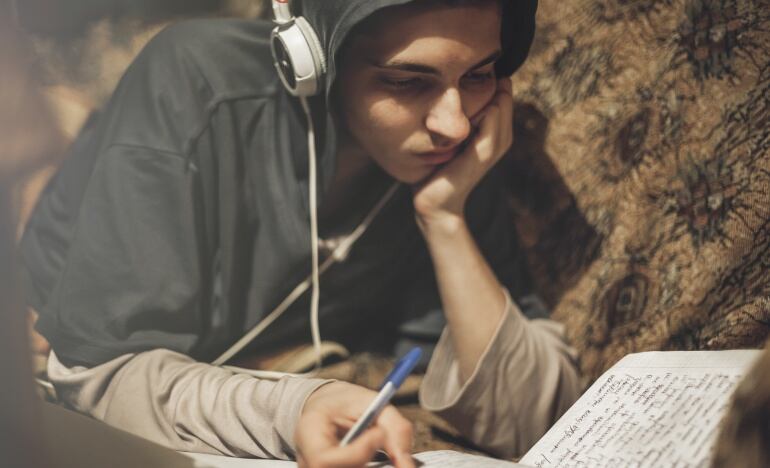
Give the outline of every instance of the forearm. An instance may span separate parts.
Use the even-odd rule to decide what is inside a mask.
[[[267,458],[287,458],[294,453],[294,429],[306,397],[325,381],[302,379],[283,379],[277,382],[261,380],[195,361],[186,356],[166,350],[156,350],[134,355],[126,355],[94,368],[65,368],[52,354],[49,366],[49,375],[61,400],[71,407],[114,426],[177,450],[221,454],[233,456],[253,456]]]
[[[501,286],[494,273],[480,251],[463,217],[459,216],[445,216],[440,218],[421,218],[418,222],[428,245],[435,271],[440,295],[452,342],[458,356],[460,376],[463,381],[469,378],[494,334],[506,307],[506,300]]]
[[[458,354],[447,334],[443,335],[437,346],[420,390],[420,400],[423,406],[444,418],[476,444],[503,458],[519,457],[534,444],[572,404],[580,394],[579,378],[575,365],[575,351],[564,342],[563,325],[549,320],[527,320],[511,301],[492,338],[471,377],[463,383],[459,378]]]

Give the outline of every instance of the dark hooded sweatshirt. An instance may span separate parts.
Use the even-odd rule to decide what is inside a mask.
[[[154,38],[129,68],[104,110],[87,124],[61,169],[46,189],[28,225],[22,243],[28,303],[40,313],[37,329],[50,340],[58,361],[68,367],[94,367],[162,348],[202,361],[213,360],[265,316],[310,272],[310,250],[306,121],[297,101],[285,92],[274,69],[269,48],[270,22],[221,19],[186,22],[171,26]],[[443,326],[429,254],[414,221],[409,187],[402,187],[377,217],[346,260],[322,275],[320,317],[322,336],[356,348],[374,342],[391,346],[400,339],[436,340]],[[328,106],[333,88],[339,50],[353,28],[376,10],[407,0],[317,0],[292,5],[316,29],[329,63],[323,93],[311,101],[318,131],[320,204],[334,174],[337,130]],[[525,290],[510,220],[505,211],[499,174],[492,171],[472,194],[467,209],[469,225],[489,263],[515,298]],[[503,55],[497,67],[500,74],[510,74],[523,62],[533,35],[536,0],[504,1]],[[309,339],[308,293],[251,345],[251,352],[269,350]],[[291,430],[283,428],[272,435],[274,443],[255,450],[207,441],[203,445],[223,453],[281,456],[291,452]],[[321,237],[338,235],[354,227],[366,210],[334,226],[321,226]],[[390,183],[384,178],[361,197],[373,204]],[[70,403],[107,421],[94,401]],[[286,409],[294,419],[303,399],[295,400]],[[145,428],[123,427],[146,435]]]

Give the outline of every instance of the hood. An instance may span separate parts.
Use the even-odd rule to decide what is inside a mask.
[[[294,0],[292,4],[293,14],[304,16],[314,28],[324,49],[327,65],[327,71],[324,87],[327,100],[336,76],[338,54],[351,30],[358,24],[377,11],[386,7],[404,4],[420,0]],[[537,0],[503,0],[503,15],[501,43],[503,47],[503,55],[498,62],[498,72],[500,76],[510,75],[523,64],[527,56],[535,32],[535,14],[537,7]]]
[[[323,85],[324,93],[310,100],[313,106],[318,138],[316,143],[320,157],[321,193],[325,192],[333,175],[334,157],[336,150],[336,134],[335,123],[327,105],[337,73],[338,55],[347,37],[355,26],[380,9],[421,0],[291,0],[292,13],[296,16],[304,16],[316,32],[325,54],[327,69]],[[535,16],[538,0],[501,0],[503,5],[503,16],[501,38],[503,53],[497,64],[498,76],[509,76],[521,66],[527,57],[535,31]]]

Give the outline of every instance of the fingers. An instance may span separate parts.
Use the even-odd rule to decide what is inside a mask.
[[[411,452],[413,444],[413,428],[411,423],[405,418],[392,406],[388,406],[382,412],[378,418],[376,423],[378,427],[382,428],[385,434],[384,446],[385,450],[393,462],[396,468],[414,468],[414,462],[411,456]]]
[[[497,160],[495,152],[495,144],[498,138],[498,130],[497,123],[500,110],[494,105],[490,105],[486,110],[483,118],[473,139],[460,155],[444,167],[432,179],[435,187],[441,187],[441,191],[449,194],[447,206],[451,205],[460,211],[467,196],[494,164]]]
[[[308,465],[312,468],[324,468],[328,467],[353,468],[363,467],[374,458],[376,451],[383,447],[385,443],[385,434],[381,429],[375,427],[366,431],[345,447],[335,446],[319,452],[313,459],[314,464]]]
[[[339,446],[339,440],[336,425],[332,419],[323,413],[309,413],[303,417],[297,433],[298,459],[298,465],[302,468],[326,468],[339,467],[344,468],[363,467],[372,459],[377,451],[385,446],[385,433],[381,428],[375,427],[366,431],[345,447]]]
[[[296,439],[299,466],[305,468],[350,467],[363,467],[373,458],[377,450],[384,449],[392,459],[396,468],[415,468],[410,454],[412,446],[412,425],[392,406],[387,406],[380,414],[373,428],[366,431],[345,447],[339,447],[340,439],[369,405],[376,395],[373,391],[341,382],[333,382],[319,388],[311,394],[306,403],[296,431]]]
[[[512,83],[510,78],[502,78],[498,80],[495,96],[485,110],[480,126],[479,134],[476,140],[476,145],[477,156],[484,165],[484,172],[497,162],[510,147],[512,143],[512,128],[513,108]]]

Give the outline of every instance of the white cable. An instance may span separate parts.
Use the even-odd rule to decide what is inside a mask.
[[[260,378],[276,380],[285,376],[306,377],[311,376],[320,368],[322,361],[321,339],[319,319],[320,275],[335,263],[345,261],[353,245],[366,231],[373,220],[395,193],[401,183],[395,182],[351,234],[344,238],[319,268],[318,243],[317,196],[317,174],[315,132],[310,109],[306,98],[299,98],[308,121],[308,142],[309,188],[308,200],[310,212],[311,242],[311,259],[312,267],[310,276],[296,286],[273,311],[215,360],[211,364]],[[316,361],[315,370],[304,374],[296,374],[272,371],[255,370],[223,365],[249,344],[286,311],[312,285],[310,316],[311,332]]]
[[[316,152],[314,125],[310,108],[306,98],[301,97],[300,101],[308,123],[308,147],[309,189],[308,200],[310,213],[311,261],[312,266],[310,280],[312,286],[310,316],[312,340],[316,356],[316,370],[320,368],[322,359],[320,329],[318,315],[320,292],[319,277],[317,200],[317,175]],[[292,303],[308,289],[308,279],[302,282],[267,316],[237,342],[211,363],[215,365],[222,366],[260,334],[271,324],[285,312]],[[265,371],[257,371],[248,373],[264,375],[264,378],[276,378],[278,374],[288,375],[288,374]],[[225,366],[232,369],[238,369],[231,366]]]
[[[300,101],[307,117],[308,125],[308,151],[309,173],[309,203],[311,234],[311,262],[312,268],[311,272],[312,280],[311,305],[310,319],[312,340],[316,356],[316,371],[320,369],[322,363],[321,342],[319,319],[319,300],[320,296],[318,246],[318,224],[317,201],[317,167],[314,125],[310,108],[306,97],[301,97]]]
[[[364,219],[354,230],[351,234],[344,238],[333,252],[331,256],[335,261],[342,262],[346,260],[348,255],[354,244],[365,232],[373,220],[385,205],[392,197],[401,184],[398,182],[394,182],[385,194],[367,215]]]
[[[279,317],[310,287],[313,276],[309,276],[293,289],[276,308],[220,356],[211,363],[220,367],[248,345]],[[365,233],[372,221],[395,193],[401,184],[395,182],[352,233],[343,240],[327,259],[319,266],[319,277],[335,263],[345,261],[348,254],[357,240]],[[278,373],[270,371],[261,371],[239,368],[232,366],[223,366],[231,369],[263,378],[274,379],[287,375],[296,375],[288,373]]]

